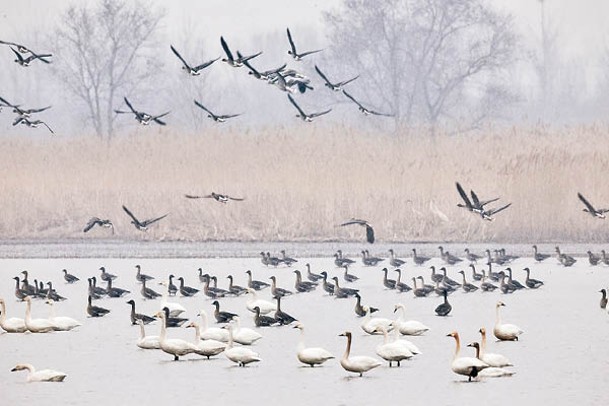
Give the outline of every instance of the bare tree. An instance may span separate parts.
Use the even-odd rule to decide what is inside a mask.
[[[123,0],[100,0],[92,7],[88,7],[86,3],[79,3],[68,8],[56,33],[56,52],[58,56],[55,71],[58,76],[73,94],[85,105],[96,134],[101,138],[105,137],[109,140],[114,132],[114,121],[116,117],[113,111],[113,104],[125,94],[136,88],[141,81],[156,71],[157,63],[151,51],[153,44],[153,35],[159,24],[161,13],[142,3]]]
[[[514,59],[516,39],[510,17],[491,9],[484,0],[391,0],[380,2],[369,0],[345,0],[341,9],[325,16],[331,28],[330,38],[335,59],[346,65],[350,65],[362,74],[359,84],[366,87],[367,97],[393,111],[399,124],[427,123],[434,127],[443,119],[461,113],[466,99],[478,93],[481,99],[490,95],[502,96],[506,93],[498,89],[499,84],[485,80],[491,77],[499,77],[495,73],[507,67]],[[479,89],[481,85],[492,87],[492,91],[471,91],[472,87]],[[478,113],[473,120],[479,120]]]

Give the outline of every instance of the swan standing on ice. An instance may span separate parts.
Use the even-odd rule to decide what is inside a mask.
[[[392,367],[392,362],[396,362],[398,367],[400,367],[400,363],[402,360],[412,358],[414,355],[409,349],[407,345],[399,341],[395,341],[389,342],[389,339],[387,331],[384,327],[380,326],[377,328],[384,336],[384,340],[383,344],[377,345],[376,352],[380,357],[389,362],[389,367]]]
[[[502,302],[497,302],[496,307],[496,323],[494,327],[493,332],[496,338],[503,341],[518,341],[518,336],[524,332],[517,326],[512,324],[502,324],[500,314],[500,307],[507,306]]]
[[[240,316],[234,316],[233,321],[237,328],[233,330],[233,337],[234,341],[240,344],[245,345],[251,345],[255,342],[263,337],[262,335],[255,331],[249,328],[241,327],[240,320]],[[228,333],[224,328],[223,330]]]
[[[277,310],[276,304],[272,302],[264,300],[258,298],[255,290],[251,288],[247,288],[247,293],[249,296],[248,300],[246,304],[246,307],[250,312],[255,313],[255,307],[259,307],[260,311],[260,314],[264,315],[268,314]]]
[[[194,352],[199,355],[206,356],[208,360],[212,356],[217,355],[225,350],[226,344],[220,341],[214,340],[201,340],[201,333],[199,325],[195,322],[190,322],[185,328],[195,328],[195,340],[194,344],[198,347],[198,350]]]
[[[299,322],[292,328],[298,328],[300,331],[300,337],[298,346],[297,351],[297,356],[298,360],[304,364],[314,367],[316,365],[320,365],[327,361],[327,360],[335,358],[330,352],[322,348],[318,347],[305,347],[304,340],[304,328],[303,324]]]
[[[6,307],[4,299],[0,297],[0,327],[4,330],[9,333],[22,333],[28,330],[27,329],[24,319],[12,317],[7,319],[6,316]]]
[[[231,322],[223,327],[228,330],[229,334],[229,340],[228,344],[225,349],[224,353],[227,358],[231,361],[237,363],[238,366],[245,367],[247,364],[261,361],[259,354],[253,351],[248,348],[242,347],[234,347],[234,343],[232,329],[233,327]]]
[[[456,331],[446,335],[454,338],[456,343],[456,348],[454,356],[451,365],[451,369],[457,374],[461,375],[468,376],[468,381],[470,381],[478,376],[478,373],[484,369],[490,366],[477,358],[471,357],[459,357],[460,351],[460,340],[459,335]]]
[[[30,364],[18,364],[10,371],[12,372],[24,370],[28,370],[27,382],[62,382],[66,378],[67,374],[61,372],[48,369],[38,371]]]
[[[144,349],[160,349],[159,336],[146,336],[143,320],[137,318],[136,322],[140,327],[140,339],[138,339],[137,344],[138,347]]]
[[[68,331],[72,329],[82,325],[81,323],[74,319],[69,317],[61,316],[57,317],[55,314],[54,302],[51,298],[45,301],[50,306],[50,310],[49,321],[53,324],[55,331]]]
[[[30,296],[26,296],[24,299],[26,303],[26,309],[25,324],[28,330],[33,333],[46,333],[55,330],[53,323],[47,319],[31,319],[31,300]]]
[[[166,336],[167,327],[166,326],[166,315],[164,311],[156,313],[155,317],[159,317],[161,320],[161,327],[159,339],[160,347],[162,351],[174,356],[174,361],[178,361],[180,356],[183,356],[188,354],[197,352],[199,350],[197,346],[187,341],[180,339],[167,339]]]
[[[394,313],[400,311],[398,318],[393,323],[394,328],[397,328],[402,335],[416,335],[416,336],[424,334],[425,332],[429,330],[429,327],[418,321],[412,320],[404,321],[405,311],[405,307],[402,303],[397,303],[394,308]]]
[[[201,318],[201,323],[200,327],[201,333],[201,338],[203,339],[220,341],[226,343],[229,339],[229,335],[227,330],[222,328],[212,327],[208,327],[208,320],[207,313],[202,308],[198,314]]]
[[[498,367],[513,366],[513,365],[508,358],[500,354],[486,353],[486,332],[485,328],[481,328],[479,331],[481,335],[481,343],[479,346],[479,350],[480,354],[478,358],[492,367]],[[470,346],[474,347],[473,345]]]
[[[345,352],[340,362],[341,365],[346,371],[351,372],[358,373],[361,378],[364,372],[366,372],[381,365],[381,363],[375,358],[367,356],[358,356],[350,357],[351,344],[352,340],[352,332],[347,331],[339,335],[347,337],[347,344]]]
[[[499,367],[493,366],[484,369],[478,373],[478,377],[502,377],[511,376],[516,372]],[[481,352],[479,343],[473,342],[469,344],[468,343],[468,347],[473,347],[476,351],[476,358],[482,360],[480,356]]]

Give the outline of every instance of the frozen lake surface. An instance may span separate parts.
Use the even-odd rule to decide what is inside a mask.
[[[220,287],[227,287],[226,275],[234,274],[236,284],[246,285],[246,270],[251,269],[256,279],[265,280],[275,274],[279,286],[293,290],[295,277],[293,269],[304,271],[307,261],[315,273],[325,270],[342,281],[342,270],[335,267],[331,255],[340,247],[354,258],[361,248],[372,248],[372,254],[384,255],[388,246],[334,243],[320,244],[253,244],[233,243],[212,245],[188,244],[92,244],[0,245],[0,296],[6,299],[8,317],[24,317],[25,304],[15,299],[13,277],[28,269],[31,280],[52,281],[59,293],[69,299],[55,305],[57,314],[76,318],[84,324],[74,331],[43,334],[0,334],[0,404],[62,404],[93,405],[108,403],[119,405],[211,404],[327,404],[331,405],[408,404],[460,405],[469,404],[511,405],[516,404],[606,404],[609,398],[605,382],[609,369],[609,314],[599,309],[600,289],[609,285],[609,267],[591,267],[583,256],[572,268],[563,268],[554,257],[539,265],[527,256],[511,263],[515,278],[524,282],[524,266],[530,266],[532,277],[546,281],[542,289],[519,291],[513,294],[456,292],[448,297],[454,309],[449,317],[435,317],[434,309],[442,300],[434,294],[426,298],[415,298],[412,293],[401,293],[383,288],[381,267],[364,267],[359,260],[349,271],[361,279],[348,286],[360,289],[364,304],[380,308],[374,316],[394,318],[394,304],[401,302],[406,306],[408,319],[419,320],[431,328],[424,336],[407,337],[424,352],[394,369],[385,363],[360,378],[343,370],[339,363],[347,341],[337,335],[349,329],[354,335],[352,354],[373,356],[383,337],[366,335],[360,327],[362,320],[352,311],[356,300],[331,298],[320,288],[313,292],[295,294],[282,300],[282,309],[304,322],[307,346],[322,346],[337,357],[318,368],[303,367],[296,358],[299,331],[288,326],[257,329],[264,337],[251,348],[259,353],[263,361],[240,369],[221,354],[209,360],[190,354],[175,363],[169,355],[157,350],[142,350],[134,346],[140,330],[129,323],[129,298],[136,300],[138,312],[152,314],[159,310],[160,300],[142,300],[135,277],[135,264],[141,264],[143,272],[162,280],[171,273],[185,278],[187,285],[203,289],[197,277],[197,267],[218,277]],[[483,326],[490,332],[495,322],[495,304],[499,299],[507,304],[502,310],[503,322],[516,324],[525,331],[519,342],[495,342],[491,335],[487,351],[503,354],[512,360],[516,374],[510,378],[484,379],[470,383],[450,370],[455,344],[446,334],[457,329],[464,345],[480,338],[478,331]],[[99,276],[99,266],[119,276],[113,285],[131,290],[131,294],[119,299],[103,298],[94,303],[112,310],[106,317],[95,319],[86,317],[87,277]],[[65,383],[25,383],[25,372],[9,372],[14,365],[23,362],[68,373]],[[265,267],[256,255],[261,249],[277,252],[281,247],[300,260],[294,267]],[[212,301],[201,292],[194,297],[171,298],[187,308],[186,317],[194,321],[200,307],[212,314]],[[243,326],[255,328],[252,315],[245,307],[247,296],[220,299],[222,309],[241,314]],[[411,284],[411,277],[422,275],[429,281],[429,267],[417,267],[409,260],[411,245],[392,245],[406,261],[403,280]],[[437,256],[428,264],[443,266],[437,255],[437,244],[415,245],[424,254]],[[601,246],[560,245],[567,253],[583,255],[589,248],[599,252]],[[172,328],[168,336],[194,340],[193,329]],[[33,300],[33,317],[47,317],[48,309],[42,300]],[[82,279],[74,285],[64,284],[61,270],[65,268]],[[509,253],[530,254],[530,245],[506,247]],[[448,266],[448,275],[457,280],[465,266]],[[147,334],[159,335],[157,322],[147,326]],[[461,255],[464,245],[448,245],[450,251]],[[268,290],[259,293],[260,298],[272,300]],[[471,348],[463,347],[462,355],[474,355]],[[552,246],[539,247],[550,254]],[[481,252],[481,246],[470,246]]]

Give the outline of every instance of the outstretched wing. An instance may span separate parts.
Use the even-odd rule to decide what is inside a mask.
[[[315,69],[317,73],[318,73],[327,84],[332,85],[328,79],[321,71],[318,67],[319,66],[315,65]]]
[[[232,54],[226,42],[222,36],[221,37],[221,44],[223,49],[226,54],[229,61],[233,61],[234,59]]]
[[[206,196],[202,196],[194,195],[184,194],[185,198],[192,199],[198,199],[208,197]]]
[[[375,115],[380,116],[391,117],[395,116],[393,114],[385,113],[378,112],[373,110],[367,109],[369,113]]]
[[[365,220],[352,218],[350,220],[340,224],[340,226],[346,226],[355,224],[363,226],[369,226],[369,223]]]
[[[228,199],[235,201],[242,201],[246,199],[244,198],[237,198],[228,196],[227,195]]]
[[[320,52],[324,49],[317,49],[319,50],[306,51],[299,55],[301,58],[308,55]]]
[[[373,229],[370,225],[366,224],[366,234],[367,242],[371,244],[373,244],[375,240],[374,230]]]
[[[242,62],[250,60],[262,54],[262,51],[255,54],[243,57],[240,58]]]
[[[194,103],[199,107],[205,111],[213,116],[215,116],[214,114],[199,102],[196,100],[194,100]]]
[[[296,55],[297,51],[290,32],[289,28],[287,28],[287,35],[291,50],[293,55]]]
[[[292,103],[302,116],[306,116],[306,115],[291,96],[292,95],[288,94],[288,98],[290,101]]]
[[[238,114],[231,114],[217,116],[220,118],[223,119],[228,119],[240,116],[242,114],[240,113]]]
[[[242,59],[243,63],[251,72],[256,78],[260,78],[261,76],[261,75],[255,68],[250,65],[248,61],[244,60],[243,60],[242,56],[238,51],[238,57]]]
[[[94,217],[90,219],[86,225],[83,231],[85,233],[87,232],[97,224],[100,220],[99,218],[95,217]]]
[[[470,192],[472,198],[473,206],[476,207],[481,207],[480,202],[478,198],[476,193],[472,190]]]
[[[166,217],[169,213],[168,213],[164,215],[153,219],[149,219],[144,221],[144,226],[147,226],[161,220],[162,219]]]
[[[136,116],[139,115],[139,112],[138,112],[133,108],[131,104],[125,96],[124,99],[125,102],[132,112],[132,113],[136,115]]]
[[[351,100],[355,103],[360,107],[363,108],[363,106],[352,96],[344,90],[342,90],[342,93]]]
[[[39,123],[44,125],[53,135],[54,133],[54,132],[46,122],[39,120]]]
[[[329,109],[324,111],[316,113],[313,113],[308,116],[312,117],[310,118],[317,117],[327,114],[333,110],[331,109]]]
[[[140,224],[141,224],[139,220],[134,216],[130,210],[123,205],[122,207],[123,209],[126,213],[135,223]]]
[[[487,212],[489,215],[493,215],[502,211],[506,209],[511,206],[511,203],[510,203],[506,205],[496,209],[492,209]]]
[[[195,67],[194,69],[195,71],[199,71],[209,66],[219,59],[220,59],[219,57],[212,60],[206,62]]]
[[[584,204],[588,209],[589,211],[593,213],[596,211],[592,205],[589,202],[582,194],[578,192],[578,197]]]
[[[456,186],[459,193],[465,204],[465,207],[471,210],[472,206],[472,205],[467,195],[463,189],[459,182],[456,182]]]
[[[11,47],[10,48],[15,54],[20,61],[23,62],[24,60],[20,53]]]
[[[358,75],[354,77],[345,81],[339,83],[340,86],[343,86],[354,81],[355,80],[359,78],[359,75]]]
[[[31,109],[27,111],[30,113],[36,113],[44,111],[52,107],[50,106],[45,107],[36,109]]]
[[[0,98],[0,102],[4,104],[5,106],[10,107],[17,107],[13,105],[1,97]]]
[[[170,46],[170,47],[172,51],[180,60],[184,66],[185,67],[188,69],[192,69],[191,68],[189,65],[183,58],[175,48],[171,45]]]

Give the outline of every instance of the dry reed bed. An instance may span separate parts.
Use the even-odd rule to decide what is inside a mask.
[[[0,238],[81,238],[83,226],[91,215],[114,220],[119,239],[211,240],[363,240],[362,228],[336,228],[336,224],[353,216],[366,218],[374,224],[378,239],[388,241],[555,241],[596,242],[607,241],[609,224],[588,217],[575,195],[579,190],[598,206],[609,206],[605,175],[609,170],[609,145],[606,128],[584,127],[546,132],[536,128],[495,130],[490,134],[427,137],[412,134],[395,137],[366,133],[347,128],[298,126],[240,133],[220,129],[196,135],[139,131],[129,136],[117,138],[109,145],[92,137],[36,139],[4,137],[0,140],[0,208]],[[456,180],[477,191],[481,198],[501,196],[501,202],[513,202],[513,206],[489,224],[455,206],[460,201],[454,186]],[[120,205],[125,204],[139,217],[146,218],[170,212],[169,216],[144,234],[134,230]],[[246,201],[222,205],[210,200],[187,200],[184,193],[206,194],[212,191],[246,197]],[[85,238],[110,238],[108,231],[96,229]]]

